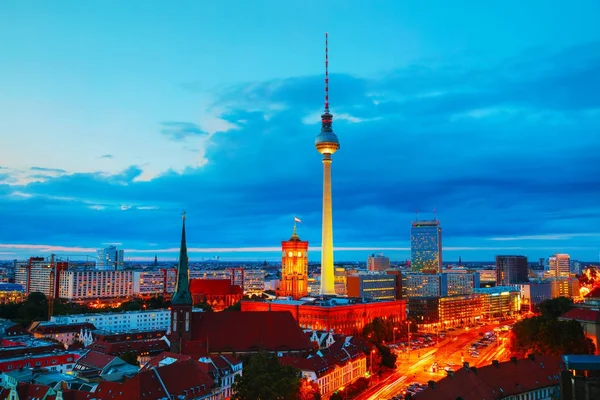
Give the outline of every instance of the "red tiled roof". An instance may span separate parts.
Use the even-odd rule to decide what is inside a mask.
[[[234,311],[230,312],[205,312],[192,314],[192,341],[203,342],[210,353],[225,352],[253,352],[261,350],[274,351],[303,351],[312,349],[313,345],[304,333],[291,313],[287,312],[264,311],[253,312]]]
[[[183,354],[173,353],[166,351],[154,357],[147,362],[142,369],[144,370],[159,366],[160,362],[167,358],[171,358],[177,360],[176,362],[191,360],[190,356]]]
[[[563,319],[582,321],[600,323],[600,311],[590,309],[580,308],[573,308],[562,315],[560,318]]]
[[[135,353],[147,352],[156,353],[167,351],[169,347],[166,341],[159,339],[155,339],[153,340],[130,341],[124,342],[109,342],[97,340],[88,346],[89,349],[103,353],[116,356],[124,352],[129,351]]]
[[[39,325],[32,329],[32,333],[36,333],[44,335],[47,334],[56,334],[70,332],[79,332],[83,328],[87,329],[92,330],[96,329],[94,325],[90,323],[81,323],[77,324],[67,324],[45,325]]]
[[[113,355],[108,355],[103,353],[91,350],[87,353],[77,361],[77,364],[89,367],[100,369],[104,368],[117,357]]]
[[[562,361],[561,356],[541,356],[537,355],[532,359],[522,359],[515,361],[510,361],[478,368],[462,368],[455,372],[453,377],[449,376],[435,383],[433,388],[429,387],[413,396],[413,400],[454,400],[459,397],[465,400],[491,400],[499,398],[506,398],[518,394],[546,387],[560,385],[560,373]]]
[[[243,295],[243,290],[237,285],[232,285],[230,280],[226,279],[192,279],[190,282],[190,291],[192,295],[197,295],[201,294],[208,295],[216,295],[239,294]]]

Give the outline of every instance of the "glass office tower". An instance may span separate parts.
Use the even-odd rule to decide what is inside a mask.
[[[442,229],[437,219],[432,221],[416,221],[412,223],[411,234],[411,268],[414,272],[437,273],[442,273]]]

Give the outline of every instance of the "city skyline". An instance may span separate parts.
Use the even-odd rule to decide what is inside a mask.
[[[594,167],[599,164],[600,90],[600,33],[595,25],[600,6],[594,2],[545,8],[545,2],[471,4],[464,10],[388,3],[377,7],[360,7],[358,2],[318,3],[319,13],[288,5],[255,8],[183,3],[178,9],[164,4],[138,8],[132,17],[133,2],[109,7],[100,3],[50,5],[38,1],[35,14],[16,1],[0,4],[0,14],[10,16],[0,27],[0,37],[7,37],[6,62],[0,65],[0,222],[0,259],[24,258],[51,252],[68,255],[89,254],[112,243],[125,250],[125,259],[175,258],[178,251],[178,215],[187,210],[188,251],[192,260],[217,255],[222,259],[278,259],[281,240],[286,240],[295,215],[300,216],[299,235],[309,243],[309,260],[320,260],[322,171],[314,146],[323,106],[323,33],[330,34],[330,98],[336,133],[345,148],[336,156],[332,179],[336,260],[363,260],[377,250],[394,260],[410,259],[410,227],[416,210],[420,218],[429,219],[435,208],[444,228],[444,260],[492,260],[496,254],[523,254],[532,259],[568,252],[574,260],[597,261],[600,248],[600,182]],[[323,13],[339,18],[323,19]]]

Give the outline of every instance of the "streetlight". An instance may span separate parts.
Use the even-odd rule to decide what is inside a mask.
[[[393,330],[393,341],[394,345],[396,343],[395,336],[396,332],[398,328],[396,327],[394,327]]]
[[[370,374],[373,375],[373,354],[375,353],[375,349],[372,349],[370,355]]]

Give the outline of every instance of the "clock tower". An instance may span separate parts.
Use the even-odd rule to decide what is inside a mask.
[[[282,296],[290,296],[297,299],[307,296],[308,292],[308,241],[301,241],[297,233],[296,227],[296,223],[294,223],[293,233],[291,237],[288,241],[282,241],[282,274],[279,294]]]

